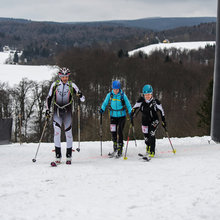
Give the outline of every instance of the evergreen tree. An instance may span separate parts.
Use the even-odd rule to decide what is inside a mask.
[[[199,120],[198,125],[200,128],[204,128],[207,135],[211,134],[210,133],[211,119],[212,103],[213,87],[213,80],[211,80],[205,94],[205,99],[200,106],[199,112],[198,110],[197,113],[198,117],[199,115]]]

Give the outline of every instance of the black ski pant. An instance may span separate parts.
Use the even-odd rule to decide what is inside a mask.
[[[145,143],[146,144],[148,149],[150,149],[150,152],[155,154],[155,147],[156,141],[155,134],[157,127],[158,126],[147,125],[143,125],[142,123],[142,131],[144,135]]]
[[[118,143],[121,146],[123,146],[123,131],[125,124],[126,118],[125,116],[123,117],[110,117],[110,130],[112,135],[112,139],[114,143]],[[118,134],[118,139],[117,137]]]

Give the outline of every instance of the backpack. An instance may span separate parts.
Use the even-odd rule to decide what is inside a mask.
[[[57,80],[53,88],[54,94],[54,98],[55,96],[56,90],[60,82],[60,80]],[[73,94],[74,92],[73,91],[72,82],[70,81],[68,81],[70,89],[70,93],[73,99]],[[70,105],[72,103],[72,99],[71,98]],[[54,101],[55,103],[55,100]]]
[[[123,108],[117,111],[125,110],[126,109],[125,106],[124,93],[125,92],[121,91],[121,100],[120,98]],[[113,92],[112,93],[111,91],[110,98],[109,104],[110,104],[112,100],[114,95]],[[108,106],[110,106],[110,110],[112,110],[111,105]],[[116,111],[118,110],[113,110]]]

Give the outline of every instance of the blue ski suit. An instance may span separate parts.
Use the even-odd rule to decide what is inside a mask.
[[[118,143],[120,145],[119,146],[123,147],[123,130],[125,123],[126,115],[126,111],[125,106],[127,109],[130,116],[132,109],[132,108],[130,103],[127,97],[121,89],[120,89],[118,93],[119,94],[114,94],[113,90],[107,94],[107,95],[101,107],[102,110],[105,111],[107,106],[110,105],[110,130],[112,134],[112,139],[114,143],[114,145]],[[117,132],[118,134],[118,141],[117,138]]]
[[[126,109],[124,108],[123,101],[124,99],[124,103],[127,108],[129,114],[131,113],[132,109],[131,105],[126,95],[122,90],[119,90],[118,94],[115,95],[113,91],[112,89],[112,91],[108,93],[101,107],[101,108],[104,112],[110,101],[110,117],[125,117],[126,115]]]

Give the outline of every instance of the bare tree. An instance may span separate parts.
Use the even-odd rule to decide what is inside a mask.
[[[20,81],[19,85],[12,90],[13,103],[14,107],[14,115],[16,119],[20,117],[22,121],[20,122],[18,121],[20,120],[15,120],[16,125],[15,126],[15,132],[16,136],[19,133],[18,130],[20,126],[17,124],[20,123],[23,128],[23,131],[24,141],[28,141],[28,125],[32,115],[33,115],[34,111],[34,107],[36,100],[36,99],[33,95],[33,90],[35,83],[32,81],[25,78]]]

